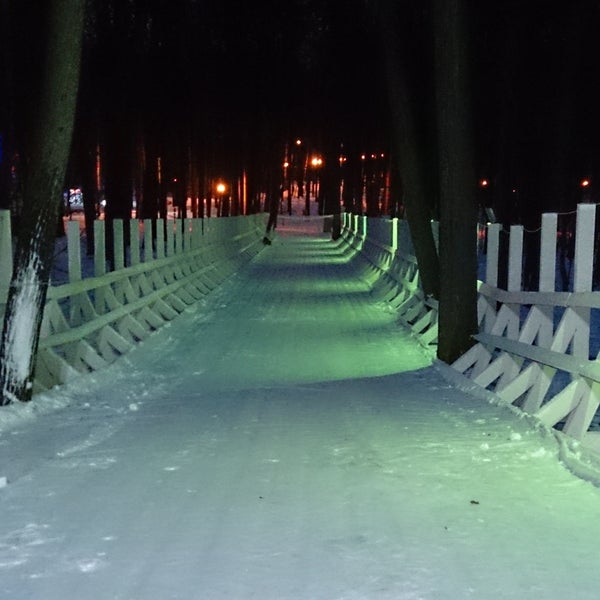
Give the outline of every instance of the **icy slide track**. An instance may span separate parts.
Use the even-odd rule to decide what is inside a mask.
[[[559,462],[555,440],[505,408],[477,400],[448,385],[414,341],[401,332],[390,309],[374,303],[339,246],[323,237],[282,229],[277,239],[223,286],[105,370],[37,397],[37,404],[69,404],[1,430],[0,473],[9,479],[0,492],[0,598],[10,600],[379,599],[402,600],[597,599],[600,587],[597,547],[600,539],[600,489],[573,476]]]

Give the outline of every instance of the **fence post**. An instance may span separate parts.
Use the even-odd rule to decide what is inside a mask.
[[[5,304],[7,300],[10,283],[12,275],[13,261],[12,248],[11,225],[10,210],[0,210],[0,305]]]
[[[595,204],[579,204],[577,208],[577,217],[575,239],[574,274],[573,292],[586,292],[592,290],[594,251],[594,236],[596,208]],[[573,311],[579,316],[580,323],[575,332],[572,343],[572,355],[589,358],[589,334],[591,310],[586,307],[574,307]]]
[[[175,228],[175,253],[180,255],[183,251],[183,246],[184,230],[182,229],[186,221],[182,218],[174,220]]]
[[[194,218],[192,222],[192,244],[194,249],[200,248],[202,244],[202,218]]]
[[[523,246],[523,226],[517,225],[510,226],[509,256],[508,291],[521,291],[522,281],[522,268]]]
[[[153,258],[153,250],[152,227],[152,219],[144,219],[144,262],[150,262]]]
[[[112,224],[113,228],[113,237],[114,245],[113,243],[114,261],[114,271],[118,271],[124,268],[125,264],[124,255],[123,223],[123,219],[114,219]]]
[[[174,221],[168,219],[165,221],[166,225],[166,233],[167,251],[166,253],[167,257],[172,257],[175,251],[174,229],[173,224],[174,226]]]
[[[163,259],[165,256],[165,239],[164,235],[165,229],[165,222],[162,218],[156,220],[156,259]]]
[[[95,247],[94,252],[94,268],[95,276],[98,277],[105,275],[106,271],[106,256],[105,221],[95,220],[94,223],[94,242]]]
[[[392,248],[393,253],[397,252],[398,246],[398,219],[399,218],[395,217],[391,219],[391,237],[390,244]]]
[[[514,225],[510,227],[509,252],[508,281],[507,291],[521,291],[522,287],[523,244],[524,227],[520,225]],[[508,320],[506,334],[509,339],[518,339],[520,326],[520,305],[517,304],[513,305],[506,304],[513,316]]]
[[[68,260],[68,270],[69,282],[79,281],[82,279],[81,258],[81,248],[79,223],[76,219],[75,221],[69,221],[67,227],[67,238]]]
[[[542,216],[542,223],[540,251],[539,292],[554,292],[556,281],[556,246],[558,215],[555,213],[544,213]],[[537,309],[545,318],[538,333],[538,344],[543,347],[549,348],[552,342],[553,334],[553,316],[554,310],[552,306],[541,306]]]
[[[103,277],[106,273],[106,256],[105,221],[95,220],[94,223],[94,265],[95,277]],[[105,290],[102,288],[98,288],[95,293],[94,302],[95,309],[98,314],[103,314],[105,310]]]
[[[184,234],[183,239],[184,247],[184,251],[187,252],[192,249],[192,224],[193,222],[191,218],[183,218]]]
[[[130,241],[129,239],[130,247],[130,266],[136,265],[140,263],[140,257],[139,234],[139,219],[130,219],[130,229],[129,233]]]

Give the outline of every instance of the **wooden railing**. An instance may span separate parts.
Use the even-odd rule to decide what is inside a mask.
[[[425,347],[433,347],[437,343],[438,311],[437,301],[432,298],[426,298],[421,287],[418,268],[407,222],[397,219],[371,218],[343,213],[341,243],[346,244],[353,258],[360,267],[360,276],[369,283],[373,297],[380,301],[386,302],[397,311],[398,318],[416,337]],[[437,232],[436,223],[433,232]]]
[[[60,285],[51,285],[48,291],[36,364],[36,391],[65,382],[83,373],[88,373],[106,366],[220,284],[261,249],[265,222],[264,215],[205,220],[191,219],[168,221],[132,220],[128,222],[130,234],[126,244],[123,221],[114,221],[111,250],[113,271],[107,270],[105,221],[95,221],[94,273],[88,277],[83,277],[79,223],[68,222],[68,282]]]
[[[539,419],[543,424],[560,429],[563,433],[600,452],[600,437],[594,422],[600,399],[600,362],[597,356],[590,356],[591,344],[595,331],[591,324],[594,311],[600,308],[600,293],[592,291],[595,251],[596,205],[584,204],[577,208],[573,253],[570,259],[573,277],[569,291],[556,291],[557,274],[560,270],[557,263],[558,214],[543,214],[540,236],[539,270],[536,274],[539,284],[537,291],[523,290],[523,266],[525,259],[523,248],[524,230],[520,225],[510,228],[508,259],[508,275],[506,289],[498,288],[500,257],[500,224],[489,225],[487,236],[487,257],[485,282],[480,283],[478,306],[480,333],[476,336],[477,344],[453,364],[454,369],[485,389],[493,391],[502,400]]]

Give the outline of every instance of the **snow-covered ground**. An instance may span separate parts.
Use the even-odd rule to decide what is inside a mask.
[[[287,218],[273,244],[218,290],[108,369],[36,398],[33,404],[1,410],[0,421],[0,488],[0,598],[14,600],[376,599],[405,600],[595,599],[600,588],[596,549],[600,536],[600,489],[572,475],[559,461],[556,439],[512,411],[467,394],[450,385],[420,347],[400,329],[391,310],[374,303],[338,245]]]

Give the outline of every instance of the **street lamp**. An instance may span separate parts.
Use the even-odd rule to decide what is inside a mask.
[[[217,215],[219,218],[222,214],[222,206],[223,196],[226,190],[226,185],[222,182],[218,182],[216,186],[217,198]]]

